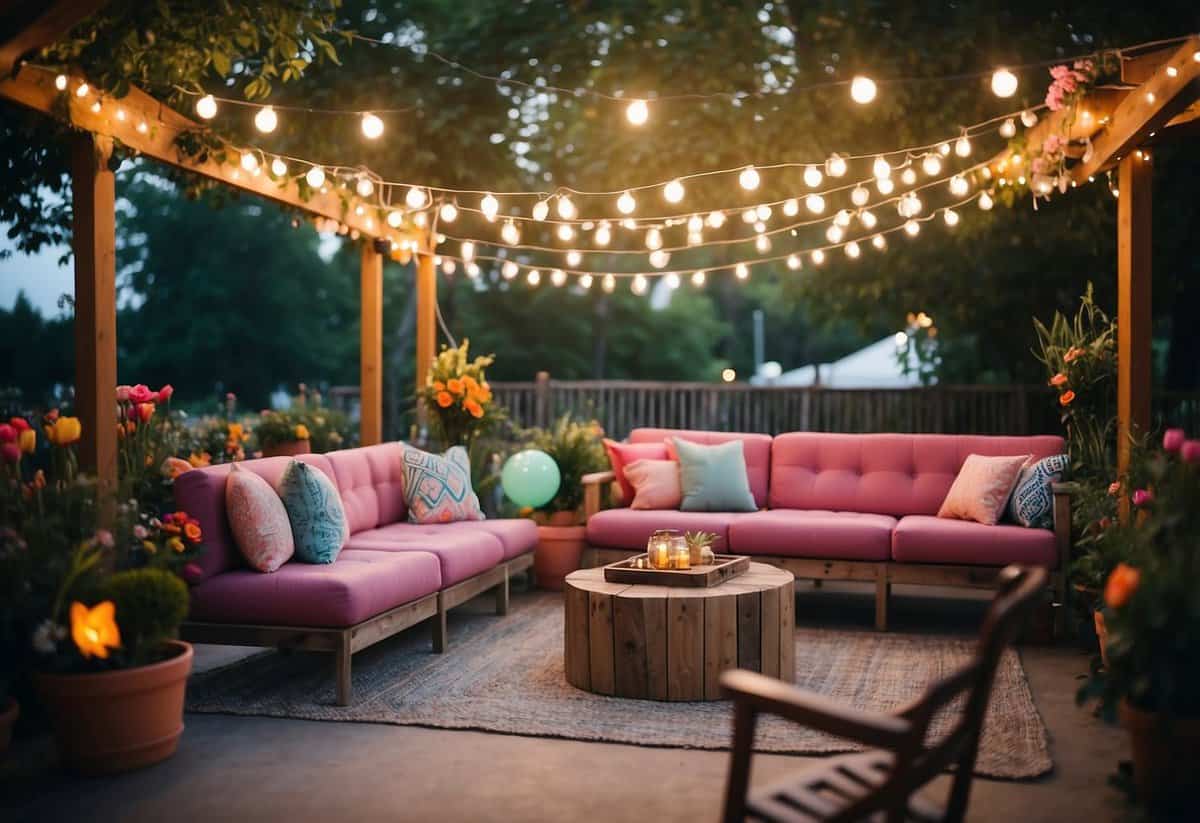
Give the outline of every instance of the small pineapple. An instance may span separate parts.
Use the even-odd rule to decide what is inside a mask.
[[[685,532],[685,539],[689,549],[691,565],[709,565],[715,562],[715,555],[711,547],[718,536],[714,533],[702,531],[695,532]]]

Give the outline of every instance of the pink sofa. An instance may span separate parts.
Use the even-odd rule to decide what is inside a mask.
[[[639,428],[628,437],[631,443],[659,442],[673,436],[708,444],[737,439],[743,440],[749,483],[759,511],[747,513],[703,513],[599,508],[601,488],[612,481],[611,471],[587,477],[587,533],[593,563],[608,562],[642,550],[655,529],[706,530],[720,535],[718,551],[748,555],[791,571],[799,578],[875,581],[876,585],[876,625],[885,630],[891,583],[987,586],[1007,563],[1040,565],[1050,570],[1057,603],[1063,602],[1069,545],[1069,497],[1056,489],[1054,530],[1004,524],[993,526],[939,518],[935,515],[968,454],[1049,456],[1064,451],[1064,440],[1056,436],[1010,437],[937,435],[792,433],[775,436]]]
[[[352,535],[334,563],[324,566],[290,561],[271,575],[248,569],[231,537],[225,511],[224,490],[229,464],[188,471],[175,481],[176,505],[199,520],[205,537],[199,575],[192,579],[190,616],[182,631],[184,639],[200,642],[283,647],[334,652],[336,662],[338,703],[348,705],[351,697],[350,677],[352,653],[431,617],[434,651],[446,649],[446,611],[489,589],[496,589],[498,614],[507,612],[509,578],[531,566],[538,531],[531,520],[493,520],[426,526],[409,523],[402,491],[401,443],[391,443],[297,458],[323,471],[339,490]],[[275,486],[290,456],[241,461],[239,468],[253,471]]]

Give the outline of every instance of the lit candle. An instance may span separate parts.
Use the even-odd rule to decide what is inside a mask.
[[[664,538],[660,538],[651,543],[649,555],[650,564],[653,568],[660,569],[667,569],[671,568],[670,550],[670,541]]]
[[[672,568],[680,570],[685,570],[690,569],[690,550],[684,537],[676,537],[671,540]]]

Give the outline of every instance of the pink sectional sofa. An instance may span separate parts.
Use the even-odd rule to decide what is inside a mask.
[[[489,589],[496,589],[497,613],[507,613],[510,576],[530,568],[538,537],[532,520],[492,520],[428,526],[409,523],[403,495],[401,463],[403,444],[391,443],[296,458],[324,472],[339,490],[352,535],[334,563],[325,566],[291,562],[267,575],[247,568],[231,536],[225,511],[225,481],[231,467],[223,465],[188,471],[175,480],[176,505],[199,520],[205,537],[199,575],[191,580],[191,611],[182,631],[184,639],[200,642],[279,647],[334,652],[336,662],[338,703],[350,703],[352,653],[431,617],[433,650],[440,652],[446,648],[446,611]],[[291,457],[247,460],[237,464],[275,485]]]
[[[655,529],[706,530],[720,535],[718,551],[748,555],[791,571],[799,578],[874,581],[876,585],[876,626],[885,630],[891,583],[988,586],[1003,567],[1011,563],[1038,565],[1049,569],[1056,602],[1064,601],[1070,534],[1069,498],[1063,489],[1055,489],[1055,529],[1043,529],[1004,524],[993,526],[935,516],[968,454],[995,456],[1029,454],[1039,458],[1061,453],[1065,442],[1058,436],[1013,437],[883,434],[790,433],[777,436],[638,428],[629,436],[630,443],[653,443],[672,436],[709,444],[743,440],[749,484],[759,511],[746,513],[704,513],[600,508],[601,488],[612,481],[611,471],[585,477],[588,540],[592,564],[611,562],[643,549]]]

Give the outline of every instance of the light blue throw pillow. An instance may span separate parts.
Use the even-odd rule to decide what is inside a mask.
[[[291,524],[295,548],[294,559],[303,562],[317,564],[332,564],[349,537],[349,525],[340,497],[333,483],[322,471],[298,460],[292,460],[282,474],[277,489]]]
[[[1062,480],[1070,465],[1069,455],[1061,454],[1048,457],[1022,469],[1009,503],[1009,513],[1013,520],[1026,527],[1049,528],[1053,526],[1053,499],[1052,484]]]
[[[703,445],[673,437],[674,449],[679,458],[682,499],[680,511],[749,512],[758,510],[749,485],[742,440],[733,440],[717,445]]]

